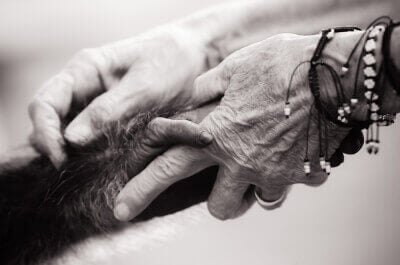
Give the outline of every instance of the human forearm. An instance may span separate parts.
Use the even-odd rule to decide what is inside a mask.
[[[288,32],[302,34],[308,34],[317,32],[322,28],[340,24],[360,24],[365,25],[374,17],[378,14],[397,14],[400,10],[400,4],[392,0],[375,1],[371,0],[336,0],[314,1],[310,0],[302,1],[286,0],[280,1],[274,0],[270,1],[256,0],[251,1],[240,1],[221,5],[213,8],[196,13],[180,21],[183,25],[199,36],[209,49],[210,56],[219,56],[221,60],[231,53],[250,44],[264,39],[275,34],[283,32]],[[362,6],[362,12],[360,12],[360,6]]]

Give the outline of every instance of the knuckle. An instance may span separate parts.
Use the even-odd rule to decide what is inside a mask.
[[[107,97],[97,101],[96,104],[89,106],[87,111],[89,116],[92,120],[93,122],[98,121],[102,121],[108,118],[112,115],[113,110],[114,102],[111,98]]]
[[[155,181],[161,184],[169,184],[172,180],[173,175],[174,177],[175,171],[173,165],[176,164],[171,161],[165,158],[161,157],[160,158],[152,174]]]
[[[84,65],[89,66],[93,66],[99,70],[101,72],[102,72],[109,68],[109,65],[112,61],[110,56],[112,56],[110,51],[108,50],[110,49],[96,48],[86,48],[77,53],[73,60],[72,61],[72,66],[76,63],[80,63],[83,65],[79,68],[84,68]]]
[[[28,108],[28,112],[30,116],[30,117],[32,120],[36,111],[43,103],[42,101],[39,97],[35,96],[31,102],[29,103]]]
[[[291,33],[281,33],[276,35],[272,38],[275,38],[277,40],[290,40],[295,38],[299,36],[298,35]]]
[[[194,80],[193,86],[195,90],[196,91],[197,91],[203,87],[202,85],[204,81],[205,77],[204,79],[204,74],[199,76]]]
[[[47,119],[53,115],[51,115],[54,111],[54,109],[50,103],[45,100],[46,99],[40,96],[41,95],[36,95],[29,104],[28,107],[28,112],[30,119],[34,121],[39,118],[41,119],[39,120]],[[40,111],[40,116],[39,114]]]
[[[97,49],[93,48],[85,48],[78,52],[75,57],[80,60],[86,61],[90,61],[98,55]]]

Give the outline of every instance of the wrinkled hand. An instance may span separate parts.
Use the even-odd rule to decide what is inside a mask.
[[[198,91],[193,89],[193,81],[198,75],[206,70],[206,53],[201,40],[197,38],[195,34],[186,28],[174,24],[159,28],[141,36],[98,48],[84,50],[76,55],[59,74],[50,79],[39,91],[30,106],[29,110],[34,129],[31,141],[38,150],[49,156],[54,165],[59,166],[65,159],[63,148],[65,143],[64,138],[73,144],[82,145],[94,139],[104,123],[131,117],[140,112],[147,111],[155,107],[177,106],[182,104],[196,106],[213,98],[220,92],[210,91]],[[72,115],[77,108],[82,110],[63,131],[63,120]]]
[[[318,36],[279,35],[259,43],[252,45],[233,54],[217,67],[199,77],[194,84],[199,90],[212,88],[226,92],[220,104],[199,124],[214,136],[214,142],[204,149],[188,147],[173,147],[150,163],[148,167],[130,181],[117,198],[115,214],[118,219],[126,221],[140,213],[153,199],[170,185],[179,180],[188,177],[205,168],[216,164],[220,166],[216,183],[208,201],[208,208],[213,215],[221,219],[232,218],[243,212],[249,205],[245,195],[250,186],[254,185],[261,189],[263,198],[273,200],[279,197],[289,184],[300,183],[318,185],[326,181],[327,175],[319,165],[319,140],[317,126],[316,111],[311,112],[313,114],[310,120],[309,141],[306,140],[307,126],[313,101],[306,79],[308,67],[301,68],[298,74],[299,78],[295,78],[291,98],[292,113],[289,119],[285,119],[284,112],[286,91],[291,73],[297,65],[310,59],[318,40]],[[337,159],[333,164],[338,165],[343,161],[343,152],[353,153],[360,149],[362,142],[362,136],[359,131],[353,131],[349,134],[350,129],[341,127],[323,119],[328,125],[328,140],[329,144],[327,157]],[[329,52],[348,54],[357,37],[350,34],[335,37],[340,40],[327,52],[328,61],[334,57]],[[334,91],[333,83],[326,78],[326,73],[321,73],[321,81],[328,95]],[[307,143],[309,148],[308,155],[312,170],[310,176],[304,173],[304,161]]]

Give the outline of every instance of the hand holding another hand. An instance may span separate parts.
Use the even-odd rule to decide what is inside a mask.
[[[310,59],[318,40],[318,36],[300,36],[288,34],[281,34],[250,46],[236,52],[230,56],[217,67],[197,78],[194,86],[198,91],[210,89],[226,92],[220,103],[199,125],[213,135],[215,141],[201,150],[191,147],[173,147],[150,163],[148,167],[130,181],[117,198],[115,214],[118,219],[127,221],[137,215],[159,194],[176,181],[188,177],[205,168],[214,165],[220,166],[216,183],[208,201],[208,208],[213,215],[220,219],[234,218],[243,212],[252,204],[247,192],[253,184],[262,191],[262,197],[268,200],[276,200],[289,185],[297,183],[316,185],[323,183],[328,176],[319,165],[320,145],[316,114],[313,110],[313,99],[306,81],[308,66],[301,67],[293,82],[291,100],[292,113],[289,119],[285,119],[284,110],[286,94],[290,76],[297,65]],[[329,145],[326,156],[334,165],[343,162],[342,150],[350,153],[358,151],[362,144],[360,131],[352,131],[325,120],[327,125]],[[339,37],[342,41],[335,43],[327,53],[328,58],[333,59],[337,53],[347,54],[359,35],[344,34]],[[310,175],[304,174],[304,161],[307,146],[312,171]],[[324,79],[328,92],[334,89],[328,78]],[[307,141],[308,122],[309,124],[309,136]]]

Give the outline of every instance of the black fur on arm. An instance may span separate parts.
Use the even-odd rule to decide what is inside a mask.
[[[66,248],[90,236],[109,233],[122,228],[122,224],[113,217],[113,208],[114,200],[120,190],[129,180],[143,169],[152,158],[139,158],[135,152],[136,145],[144,135],[144,129],[149,120],[160,114],[142,115],[124,124],[114,124],[108,127],[100,138],[90,145],[81,148],[67,147],[68,160],[60,170],[55,169],[46,157],[38,157],[25,166],[12,169],[0,170],[0,264],[36,264],[61,254]],[[206,200],[214,183],[218,168],[214,167],[205,170],[188,179],[176,183],[163,193],[139,216],[131,222],[144,221],[153,217],[169,214]]]

